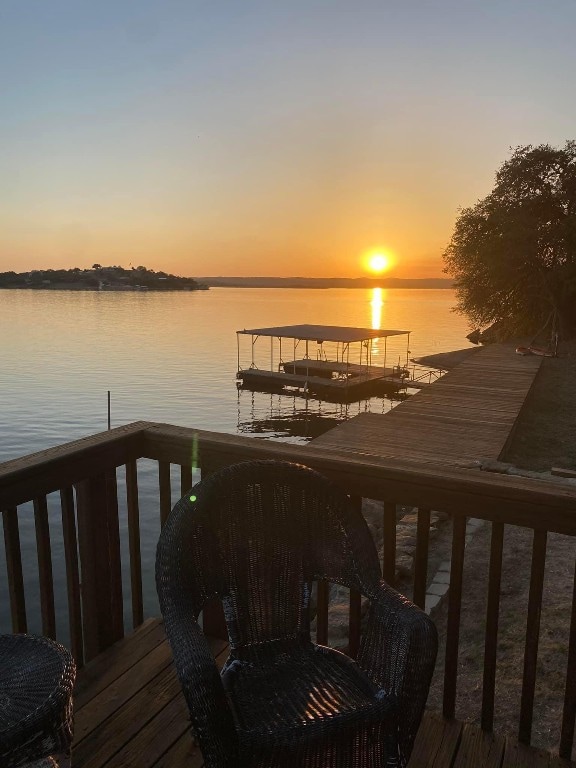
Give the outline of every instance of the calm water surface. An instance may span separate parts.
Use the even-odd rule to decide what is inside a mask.
[[[375,398],[348,407],[236,389],[237,329],[305,323],[403,329],[411,331],[410,357],[466,347],[467,322],[451,311],[455,301],[451,290],[355,289],[219,289],[204,292],[178,293],[85,292],[0,290],[0,462],[107,429],[107,390],[112,392],[112,427],[140,420],[158,421],[222,432],[239,433],[303,441],[312,418],[340,420],[365,410],[384,412],[396,403]],[[142,497],[142,554],[145,571],[145,609],[154,612],[153,562],[158,530],[156,478],[154,465],[144,462],[138,473]],[[28,504],[19,509],[24,563],[31,631],[37,631],[37,578],[33,523]],[[56,595],[65,595],[57,497],[49,497]],[[9,630],[3,547],[0,556],[0,632]],[[401,339],[388,342],[388,364],[406,360],[406,341]],[[301,416],[306,408],[308,416],[297,435],[287,436],[286,420]],[[241,365],[250,364],[250,337],[241,337]],[[66,642],[65,604],[56,605],[62,638]],[[124,502],[121,498],[121,535],[125,545],[126,529]],[[266,339],[262,343],[263,366],[269,363],[270,347]],[[383,349],[381,341],[374,362],[381,361]]]
[[[455,302],[452,290],[273,289],[219,289],[189,293],[133,293],[0,290],[0,350],[3,356],[0,371],[0,462],[107,428],[106,391],[112,392],[112,427],[138,420],[162,421],[217,431],[250,433],[250,416],[264,418],[271,410],[269,394],[253,400],[251,392],[237,392],[235,382],[237,363],[236,329],[304,323],[411,329],[410,351],[415,356],[467,346],[465,320],[450,311]],[[389,341],[388,360],[405,359],[405,340]],[[250,364],[250,337],[241,337],[241,363]],[[269,344],[264,338],[258,348],[269,362]],[[286,409],[294,406],[292,398],[280,398],[287,401]],[[339,409],[324,407],[327,415]]]

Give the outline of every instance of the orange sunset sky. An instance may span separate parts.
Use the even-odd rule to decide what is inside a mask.
[[[0,11],[0,70],[3,74],[0,122],[0,271],[90,266],[94,263],[145,266],[185,275],[356,277],[366,274],[362,259],[369,250],[384,250],[392,256],[391,277],[442,277],[441,253],[448,242],[459,207],[469,205],[490,192],[496,170],[514,145],[547,142],[558,146],[574,136],[576,105],[565,85],[567,73],[576,71],[575,4],[568,0],[546,3],[510,0],[414,2],[299,0],[289,2],[166,0],[78,2],[74,0],[7,0]]]

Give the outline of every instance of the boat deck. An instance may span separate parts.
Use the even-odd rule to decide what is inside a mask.
[[[283,362],[282,367],[286,373],[310,374],[330,377],[334,374],[342,374],[346,376],[355,377],[370,374],[380,377],[386,377],[394,375],[394,370],[388,367],[367,365],[339,361],[319,360],[302,358],[302,359]]]
[[[237,375],[242,381],[242,387],[259,391],[280,391],[287,387],[306,389],[307,392],[327,401],[344,402],[351,402],[375,395],[379,392],[379,388],[386,386],[387,381],[382,368],[378,368],[349,378],[328,378],[322,375],[309,375],[305,373],[292,373],[261,370],[254,368],[239,371]],[[390,382],[389,386],[393,389],[398,390],[406,385]]]
[[[73,768],[202,768],[203,762],[200,751],[193,743],[189,729],[188,711],[172,663],[171,654],[160,619],[149,619],[135,632],[117,643],[87,665],[78,675],[75,697],[75,735],[72,758]],[[573,764],[550,757],[547,753],[518,744],[514,739],[481,732],[477,727],[454,720],[446,721],[436,714],[427,713],[418,734],[409,768],[563,768]],[[221,667],[227,656],[227,643],[215,639],[211,644],[217,663]]]
[[[517,417],[525,401],[542,362],[542,357],[516,355],[514,345],[500,344],[483,348],[438,380],[385,414],[363,413],[311,441],[314,446],[347,453],[399,458],[408,461],[445,464],[462,467],[476,466],[479,461],[496,459],[502,454],[512,435]]]

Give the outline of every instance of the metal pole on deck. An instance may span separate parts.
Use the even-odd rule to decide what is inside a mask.
[[[111,428],[111,393],[108,389],[107,394],[107,414],[108,430],[112,429]]]

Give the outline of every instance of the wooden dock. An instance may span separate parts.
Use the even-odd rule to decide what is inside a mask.
[[[375,368],[366,368],[364,373],[356,374],[347,378],[330,378],[325,375],[309,375],[305,372],[266,371],[254,368],[238,371],[237,377],[242,380],[242,387],[259,391],[281,392],[290,388],[294,390],[301,390],[303,394],[309,394],[330,402],[346,403],[358,401],[374,395],[383,394],[383,388],[389,392],[404,388],[405,384],[385,377],[386,371],[392,372],[392,369]]]
[[[359,455],[399,458],[403,460],[463,467],[477,466],[478,461],[497,459],[502,454],[513,432],[516,421],[541,364],[542,357],[516,355],[514,345],[498,344],[483,348],[438,380],[385,414],[362,414],[340,425],[312,441],[313,446]]]
[[[192,741],[188,710],[172,662],[171,654],[160,619],[149,619],[134,633],[115,644],[79,672],[75,696],[75,734],[72,756],[73,768],[200,768],[204,765],[201,753]],[[518,744],[515,739],[481,731],[475,726],[454,720],[445,720],[440,715],[426,713],[417,736],[409,768],[562,768],[572,765],[540,750]],[[212,640],[211,645],[218,667],[222,666],[228,654],[225,641]]]

